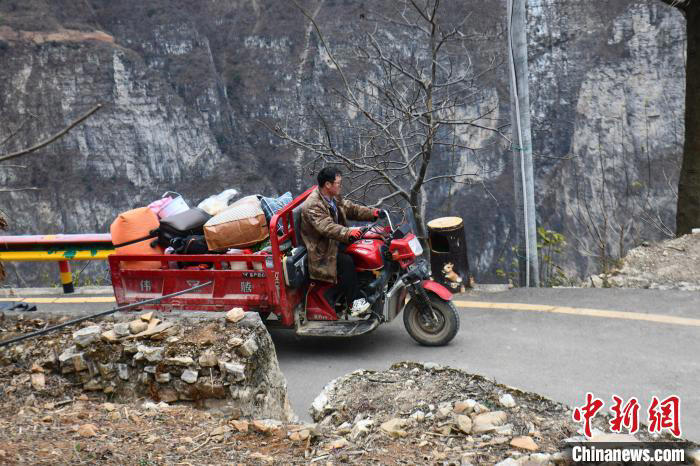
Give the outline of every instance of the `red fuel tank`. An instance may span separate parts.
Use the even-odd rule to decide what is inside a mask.
[[[346,249],[345,252],[353,257],[355,265],[357,270],[377,270],[382,268],[383,264],[381,253],[381,247],[384,243],[380,240],[367,239],[363,239],[349,245]]]

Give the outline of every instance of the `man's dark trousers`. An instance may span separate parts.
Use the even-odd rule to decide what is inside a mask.
[[[345,248],[345,244],[339,244],[337,259],[338,289],[344,293],[346,301],[349,307],[351,307],[354,300],[357,297],[359,289],[359,282],[352,257],[344,252]]]

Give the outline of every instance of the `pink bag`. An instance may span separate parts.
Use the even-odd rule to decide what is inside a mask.
[[[169,196],[167,196],[153,202],[148,205],[148,208],[152,210],[157,216],[163,208],[164,209],[170,202],[172,202],[173,198]]]

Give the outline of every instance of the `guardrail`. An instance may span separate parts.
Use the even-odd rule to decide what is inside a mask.
[[[14,235],[0,236],[0,261],[58,261],[60,278],[64,293],[72,293],[74,289],[72,274],[69,261],[82,260],[106,260],[109,255],[115,253],[110,234],[57,234],[53,235]]]

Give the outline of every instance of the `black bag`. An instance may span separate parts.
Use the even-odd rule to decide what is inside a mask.
[[[204,235],[193,235],[191,236],[174,238],[169,245],[174,249],[173,254],[190,254],[194,255],[203,254],[210,254]]]
[[[308,276],[307,255],[307,250],[304,246],[294,248],[291,254],[286,256],[283,261],[283,271],[286,285],[291,288],[299,288],[304,284]]]
[[[203,226],[211,217],[208,213],[201,209],[197,208],[193,208],[186,211],[161,219],[159,228],[153,231],[158,237],[157,241],[163,248],[168,247],[174,238],[184,238],[189,236],[204,235]]]
[[[177,237],[172,239],[170,245],[173,249],[173,254],[189,255],[212,254],[208,249],[204,235],[192,235],[185,237]],[[213,268],[213,263],[185,262],[178,262],[178,268],[182,269],[190,266],[205,265],[209,268]]]

